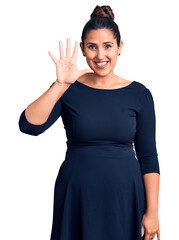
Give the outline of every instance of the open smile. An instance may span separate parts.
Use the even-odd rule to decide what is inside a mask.
[[[108,64],[109,61],[102,62],[98,62],[94,61],[97,67],[100,68],[105,68]]]

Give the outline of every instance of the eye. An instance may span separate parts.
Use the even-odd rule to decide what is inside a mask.
[[[90,45],[89,48],[90,49],[94,49],[96,47],[94,45]],[[111,48],[112,46],[109,44],[106,45],[107,48]]]
[[[94,45],[90,45],[89,48],[90,49],[94,49],[90,47],[94,47]]]

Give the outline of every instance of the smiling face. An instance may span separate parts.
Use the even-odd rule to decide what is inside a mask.
[[[119,53],[121,53],[123,43],[121,39],[120,46],[119,48],[117,44],[117,40],[114,36],[112,31],[104,28],[105,29],[90,30],[92,31],[88,32],[86,38],[84,42],[84,50],[81,42],[80,45],[81,49],[83,53],[86,57],[86,60],[89,66],[96,74],[101,76],[105,76],[112,72],[116,64]]]

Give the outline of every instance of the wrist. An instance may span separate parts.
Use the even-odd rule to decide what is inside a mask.
[[[56,83],[60,85],[68,85],[68,86],[72,83],[61,82],[56,79]]]
[[[146,211],[146,213],[153,214],[159,213],[158,212],[158,208],[147,208]]]
[[[66,83],[64,83],[58,82],[56,79],[55,84],[56,86],[61,87],[68,87],[72,84],[68,83],[70,84]]]

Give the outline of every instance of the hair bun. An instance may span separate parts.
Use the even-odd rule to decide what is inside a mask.
[[[98,5],[97,5],[90,16],[91,18],[91,19],[95,17],[105,17],[113,20],[114,22],[114,15],[112,10],[110,6],[109,5],[101,6],[101,7]]]

